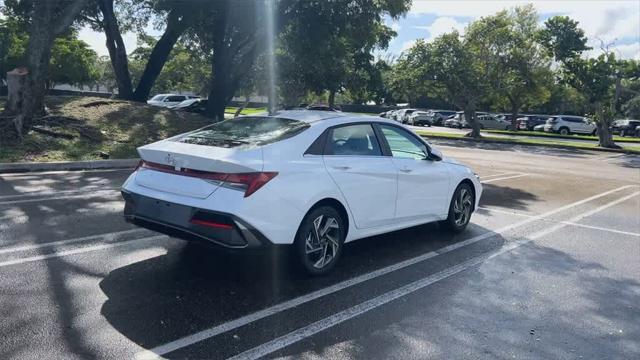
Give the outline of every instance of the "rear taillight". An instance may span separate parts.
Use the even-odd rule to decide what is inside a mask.
[[[259,172],[237,173],[224,173],[212,172],[183,168],[177,170],[171,166],[141,160],[136,170],[142,168],[147,168],[153,170],[179,175],[203,179],[222,186],[238,190],[244,191],[244,197],[248,197],[258,190],[277,175],[277,172]]]

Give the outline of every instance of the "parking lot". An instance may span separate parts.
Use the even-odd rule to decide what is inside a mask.
[[[291,272],[284,252],[247,255],[203,249],[124,223],[119,187],[131,170],[0,174],[0,291],[1,295],[0,358],[208,358],[375,359],[472,358],[640,358],[640,157],[629,155],[566,150],[443,141],[438,144],[445,154],[473,167],[480,175],[486,189],[468,230],[454,236],[431,224],[349,243],[333,274],[313,279]]]

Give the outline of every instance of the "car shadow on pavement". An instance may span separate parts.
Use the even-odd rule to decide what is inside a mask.
[[[308,277],[292,266],[286,251],[274,251],[259,255],[231,254],[222,251],[206,250],[187,244],[162,256],[152,258],[117,269],[109,273],[100,283],[100,287],[108,299],[102,306],[101,313],[115,329],[134,342],[145,348],[151,348],[291,299],[354,277],[464,240],[489,230],[473,225],[465,233],[454,235],[443,230],[436,224],[429,224],[369,238],[347,244],[339,263],[329,275],[321,277]]]
[[[503,207],[512,210],[526,210],[531,203],[534,202],[539,201],[538,196],[532,193],[522,189],[506,186],[502,186],[495,184],[483,184],[483,193],[480,202],[480,206],[490,206]]]
[[[423,289],[398,301],[392,302],[312,338],[301,341],[269,356],[287,359],[338,357],[348,359],[438,358],[492,358],[496,359],[517,358],[553,359],[602,358],[635,358],[640,347],[640,309],[638,302],[640,295],[640,282],[628,277],[613,276],[601,264],[580,259],[562,251],[530,242],[517,252],[510,252],[459,273],[437,285]]]

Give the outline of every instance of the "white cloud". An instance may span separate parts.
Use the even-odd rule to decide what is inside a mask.
[[[474,19],[493,14],[498,11],[516,6],[520,6],[532,3],[540,15],[545,16],[558,15],[566,15],[576,20],[589,38],[589,46],[599,47],[600,39],[606,43],[617,42],[627,43],[631,41],[636,42],[640,41],[640,1],[613,1],[595,0],[571,1],[564,0],[558,1],[545,0],[477,1],[465,0],[449,1],[414,0],[410,13],[414,15],[421,14],[433,14],[439,17],[436,22],[443,18],[458,17],[468,17]],[[626,45],[619,45],[620,48],[633,48]],[[634,52],[630,49],[627,54]]]
[[[400,31],[402,27],[401,26],[396,20],[389,25],[391,29],[395,31],[396,32]]]
[[[415,44],[417,40],[414,39],[414,40],[407,41],[403,43],[400,51],[403,52],[411,48]]]
[[[426,39],[431,40],[443,34],[456,30],[461,34],[463,34],[464,30],[468,23],[466,22],[461,22],[451,17],[444,16],[436,19],[434,22],[427,26],[417,26],[418,29],[423,29],[428,31],[429,35]]]

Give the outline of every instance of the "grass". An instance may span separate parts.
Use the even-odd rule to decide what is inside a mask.
[[[242,115],[251,115],[266,112],[268,108],[264,107],[256,108],[250,108],[248,107],[243,109],[240,113]],[[237,111],[238,107],[228,107],[225,109],[225,113],[231,114],[235,114],[236,110]]]
[[[72,139],[54,137],[31,131],[26,135],[22,143],[13,138],[0,140],[0,162],[11,162],[32,161],[36,162],[86,160],[102,159],[101,153],[113,159],[137,157],[136,147],[210,124],[210,120],[199,115],[174,111],[145,104],[91,97],[74,97],[56,96],[45,99],[51,115],[62,116],[79,120],[86,136],[80,136],[79,132],[64,126],[56,126],[48,127],[49,130],[73,136]]]
[[[496,130],[483,130],[483,132],[490,133],[509,135],[520,136],[528,136],[537,137],[552,138],[575,139],[598,141],[598,136],[582,135],[564,135],[552,133],[531,131],[520,131]],[[618,142],[633,143],[640,143],[640,138],[631,138],[627,137],[613,136],[614,141]]]
[[[474,139],[466,137],[464,134],[457,134],[437,132],[429,132],[422,130],[415,131],[422,136],[426,137],[475,141],[486,141],[510,144],[535,145],[542,146],[551,146],[556,147],[589,150],[605,150],[602,148],[598,147],[597,143],[590,144],[588,143],[572,143],[543,139],[509,139],[493,136],[484,136],[480,139]],[[623,152],[640,154],[640,146],[626,146],[619,152]]]

